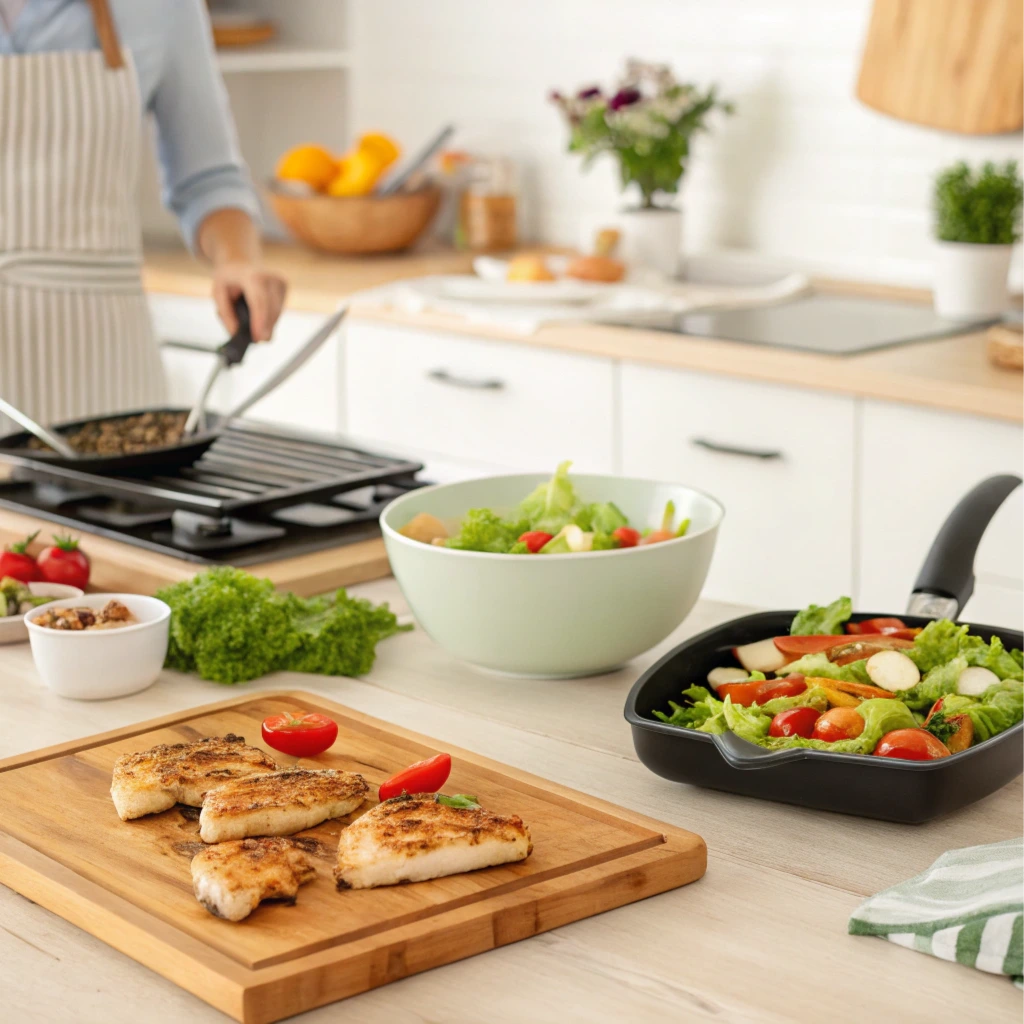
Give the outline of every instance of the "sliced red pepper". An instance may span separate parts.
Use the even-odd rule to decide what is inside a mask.
[[[547,543],[553,539],[553,535],[544,531],[537,530],[525,532],[519,536],[518,541],[526,545],[530,553],[538,553]]]
[[[845,635],[800,635],[774,637],[774,643],[777,649],[783,653],[796,656],[823,652],[847,639]]]
[[[395,774],[381,785],[379,791],[379,798],[382,802],[405,792],[410,794],[435,793],[441,789],[451,773],[451,754],[441,753],[430,758],[413,764]]]

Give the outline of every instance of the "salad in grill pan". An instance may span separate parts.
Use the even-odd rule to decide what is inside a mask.
[[[948,619],[937,619],[922,628],[910,628],[899,618],[875,618],[853,622],[851,600],[845,596],[826,606],[813,605],[796,615],[789,633],[732,648],[733,664],[723,664],[709,671],[705,685],[692,685],[682,693],[686,703],[669,702],[668,710],[652,712],[663,723],[707,733],[730,733],[770,750],[799,747],[912,760],[930,760],[961,752],[1013,726],[1024,717],[1024,656],[1020,650],[1006,650],[999,637],[984,638]]]

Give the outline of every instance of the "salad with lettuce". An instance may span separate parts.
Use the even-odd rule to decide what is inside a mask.
[[[968,627],[943,618],[920,628],[909,627],[899,618],[874,618],[853,623],[851,599],[844,597],[826,606],[812,605],[795,616],[789,634],[732,648],[735,664],[718,666],[708,673],[705,685],[692,685],[681,693],[686,703],[669,702],[667,711],[653,711],[656,718],[668,724],[707,733],[732,732],[744,739],[772,750],[798,747],[923,761],[952,755],[1005,731],[1024,718],[1024,656],[1020,650],[1006,650],[1000,638],[971,635]]]
[[[429,513],[419,513],[398,532],[412,539],[460,550],[517,555],[563,554],[617,549],[648,545],[684,536],[690,525],[689,518],[676,522],[676,510],[673,501],[667,502],[660,525],[642,530],[633,527],[624,513],[613,502],[585,502],[581,500],[568,474],[571,463],[567,461],[560,464],[552,478],[539,486],[510,511],[503,513],[487,508],[469,509],[455,533],[450,533],[443,522]]]

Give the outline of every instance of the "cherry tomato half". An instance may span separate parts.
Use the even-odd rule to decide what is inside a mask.
[[[554,536],[550,533],[538,530],[525,532],[518,537],[518,541],[525,544],[530,553],[538,553]]]
[[[798,736],[810,739],[816,723],[821,713],[812,707],[806,706],[789,709],[774,715],[770,726],[769,735],[773,737],[781,737]]]
[[[834,742],[842,740],[855,738],[861,734],[865,727],[865,721],[855,708],[845,707],[833,707],[817,719],[812,734],[812,738],[828,742]]]
[[[914,760],[930,760],[950,756],[950,751],[942,741],[923,728],[907,728],[890,731],[879,740],[873,752],[875,756]]]
[[[631,527],[626,526],[622,526],[613,531],[612,536],[619,541],[619,547],[626,548],[637,546],[641,539],[641,535],[639,531]]]
[[[439,792],[451,773],[451,755],[446,753],[441,753],[430,758],[413,764],[395,774],[381,785],[379,791],[379,798],[382,802],[405,792],[412,794]]]
[[[284,753],[299,757],[313,757],[325,751],[335,742],[338,732],[338,725],[327,716],[317,713],[282,713],[267,717],[262,724],[262,737],[269,746]]]

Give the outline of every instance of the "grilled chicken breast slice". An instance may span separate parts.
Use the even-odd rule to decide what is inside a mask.
[[[362,776],[351,772],[327,769],[291,768],[234,780],[209,791],[204,798],[200,818],[200,838],[208,844],[254,836],[288,835],[314,826],[328,819],[348,814],[364,802],[369,788]]]
[[[248,838],[213,845],[197,853],[190,862],[195,897],[211,914],[235,922],[243,920],[265,899],[281,899],[295,902],[300,886],[316,878],[316,871],[308,855],[287,838]]]
[[[454,808],[437,802],[433,795],[402,795],[375,806],[341,832],[335,876],[338,888],[368,888],[430,879],[526,859],[533,849],[529,830],[518,816],[504,816],[479,808]]]
[[[114,765],[110,795],[121,820],[128,820],[164,811],[179,803],[200,807],[206,792],[229,781],[259,773],[276,772],[279,767],[265,752],[246,744],[243,737],[230,734],[223,737],[209,737],[189,743],[159,745],[148,750],[121,756]]]

